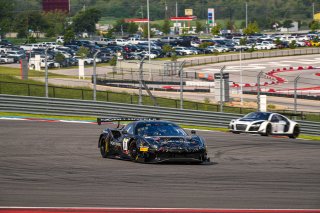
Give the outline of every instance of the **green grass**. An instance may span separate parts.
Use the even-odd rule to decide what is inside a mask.
[[[63,116],[57,115],[37,114],[22,113],[10,112],[0,112],[0,116],[3,117],[14,117],[33,118],[49,119],[56,120],[64,120],[83,121],[96,122],[96,117],[92,117],[74,116]],[[184,128],[188,129],[205,130],[217,131],[224,132],[228,132],[228,129],[226,128],[213,127],[199,126],[183,125],[182,123],[181,127]],[[300,135],[299,138],[302,139],[309,140],[320,141],[320,136],[304,135]]]
[[[15,45],[18,45],[25,44],[25,43],[27,40],[27,38],[6,38],[7,40],[11,42]],[[36,42],[38,43],[39,42],[55,42],[56,40],[56,38],[36,38]]]
[[[117,20],[120,20],[120,18],[112,17],[103,17],[99,20],[98,24],[102,25],[106,25],[108,24],[112,25],[116,23]]]
[[[1,67],[0,65],[0,80],[3,79],[3,80],[8,77],[9,78],[13,80],[12,76],[20,77],[20,70],[19,68]],[[29,70],[28,75],[30,78],[35,77],[43,77],[45,76],[45,72],[43,71],[39,71]],[[54,78],[77,78],[75,77],[66,75],[51,73],[49,71],[48,75],[49,77]],[[18,82],[23,81],[18,79],[15,81]],[[29,82],[29,80],[25,81],[25,80],[22,82]],[[34,81],[30,80],[32,81],[30,82],[36,82]]]
[[[96,117],[92,117],[74,116],[64,116],[56,115],[38,114],[21,113],[11,112],[0,112],[0,116],[5,117],[16,117],[33,118],[51,119],[60,120],[69,120],[84,121],[96,122]]]
[[[28,96],[34,96],[45,97],[45,83],[33,80],[22,80],[18,77],[20,74],[20,70],[15,68],[10,68],[0,67],[0,94],[6,94]],[[87,87],[60,87],[50,84],[49,85],[49,97],[72,99],[93,100],[93,90]],[[106,91],[97,91],[97,100],[102,101],[122,103],[133,104],[138,104],[138,94],[133,94],[116,92]],[[219,105],[189,101],[185,100],[184,103],[184,109],[199,110],[205,111],[218,112],[220,108]],[[159,106],[163,107],[176,108],[180,107],[180,99],[173,99],[158,97],[156,99]],[[246,114],[250,112],[256,111],[256,109],[245,108],[224,106],[223,111],[227,113]],[[309,114],[305,114],[306,120],[313,121],[320,121],[320,113]],[[153,106],[154,104],[153,100],[148,96],[143,96],[143,104]],[[39,77],[44,78],[44,72],[34,71],[30,71],[29,75],[32,77]],[[50,73],[48,78],[77,78],[73,77]]]

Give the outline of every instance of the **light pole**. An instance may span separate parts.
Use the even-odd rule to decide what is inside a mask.
[[[47,99],[48,97],[48,72],[47,57],[47,52],[49,47],[47,46],[45,50],[45,93]]]
[[[246,13],[246,29],[248,26],[248,4],[246,1],[245,5]]]
[[[258,74],[257,79],[257,111],[261,111],[261,105],[260,96],[261,90],[260,92],[261,88],[261,81],[260,81],[262,74],[263,76],[263,71],[262,71]]]
[[[178,17],[178,3],[176,0],[176,17]],[[176,27],[174,28],[175,30],[178,29],[177,23],[177,19],[176,22]],[[177,31],[179,32],[179,30]],[[178,34],[179,34],[180,33],[178,33]]]
[[[101,50],[96,50],[98,51],[94,54],[93,59],[94,59],[93,62],[93,81],[94,85],[93,92],[93,100],[96,101],[96,80],[97,82],[96,75],[96,59],[97,55],[100,51]]]
[[[150,35],[150,19],[149,4],[149,0],[147,0],[147,10],[148,26],[148,43],[149,59],[149,80],[151,80],[152,79],[151,66],[150,67],[151,61],[151,50]]]
[[[294,80],[294,112],[296,115],[297,111],[297,86],[299,78],[300,80],[300,75],[302,74],[299,74]]]
[[[240,102],[242,106],[243,104],[243,82],[242,67],[242,48],[240,48],[240,91],[241,89],[240,94]]]
[[[313,1],[312,6],[312,19],[314,19],[315,9],[315,3]]]
[[[143,78],[143,64],[146,56],[144,56],[141,60],[139,66],[139,97],[138,104],[141,105],[142,105],[142,86],[143,82],[142,84]]]
[[[179,70],[180,78],[180,109],[183,109],[183,66],[184,66],[186,62],[184,61],[183,61],[180,66]]]

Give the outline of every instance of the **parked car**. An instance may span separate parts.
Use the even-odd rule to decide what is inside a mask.
[[[13,58],[14,62],[15,63],[19,63],[20,61],[20,59],[26,58],[26,55],[24,51],[16,51],[12,50],[7,52],[7,57]]]
[[[100,59],[102,63],[106,63],[110,61],[113,57],[110,53],[103,52],[99,52],[97,55],[97,59],[98,58]]]
[[[1,55],[0,58],[0,63],[9,64],[10,63],[14,63],[14,59],[4,55]]]
[[[174,47],[173,49],[177,52],[181,52],[185,54],[186,55],[192,55],[194,52],[191,50],[185,47]]]
[[[59,63],[52,60],[47,60],[47,67],[50,68],[59,68],[60,66],[60,64]],[[36,62],[35,58],[30,58],[29,62],[29,66],[31,69],[35,69],[36,67]],[[40,68],[45,68],[46,65],[45,60],[46,59],[42,58],[40,60]]]

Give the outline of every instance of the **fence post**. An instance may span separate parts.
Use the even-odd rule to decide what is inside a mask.
[[[179,68],[180,82],[180,109],[183,109],[183,66],[185,65],[186,61],[183,61],[180,66]]]
[[[295,115],[297,111],[297,88],[298,80],[300,79],[300,75],[302,74],[300,74],[295,78],[294,83],[294,111]]]
[[[97,50],[97,51],[93,56],[93,85],[94,83],[93,88],[93,100],[96,101],[96,93],[97,89],[96,88],[97,84],[97,80],[96,67],[96,58],[98,54],[100,51],[101,50]]]
[[[223,81],[223,72],[226,67],[224,65],[220,70],[220,112],[223,112],[224,96],[223,98],[223,89],[222,87],[224,82]],[[224,89],[225,91],[225,88]]]
[[[258,74],[257,79],[257,109],[258,107],[257,111],[260,111],[260,92],[261,86],[260,79],[263,73],[263,71],[262,71]]]

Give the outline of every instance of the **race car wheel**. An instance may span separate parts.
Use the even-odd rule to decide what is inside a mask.
[[[138,150],[137,145],[135,141],[132,141],[129,146],[129,152],[130,158],[132,161],[136,161],[138,157]]]
[[[110,152],[110,137],[108,136],[106,137],[101,137],[100,140],[100,151],[103,158],[107,158],[109,156]]]
[[[293,132],[293,134],[289,135],[289,139],[290,138],[294,139],[298,137],[300,133],[300,127],[299,126],[295,126]]]
[[[261,135],[263,136],[270,136],[272,132],[272,128],[270,124],[268,124],[266,128],[266,132]]]

